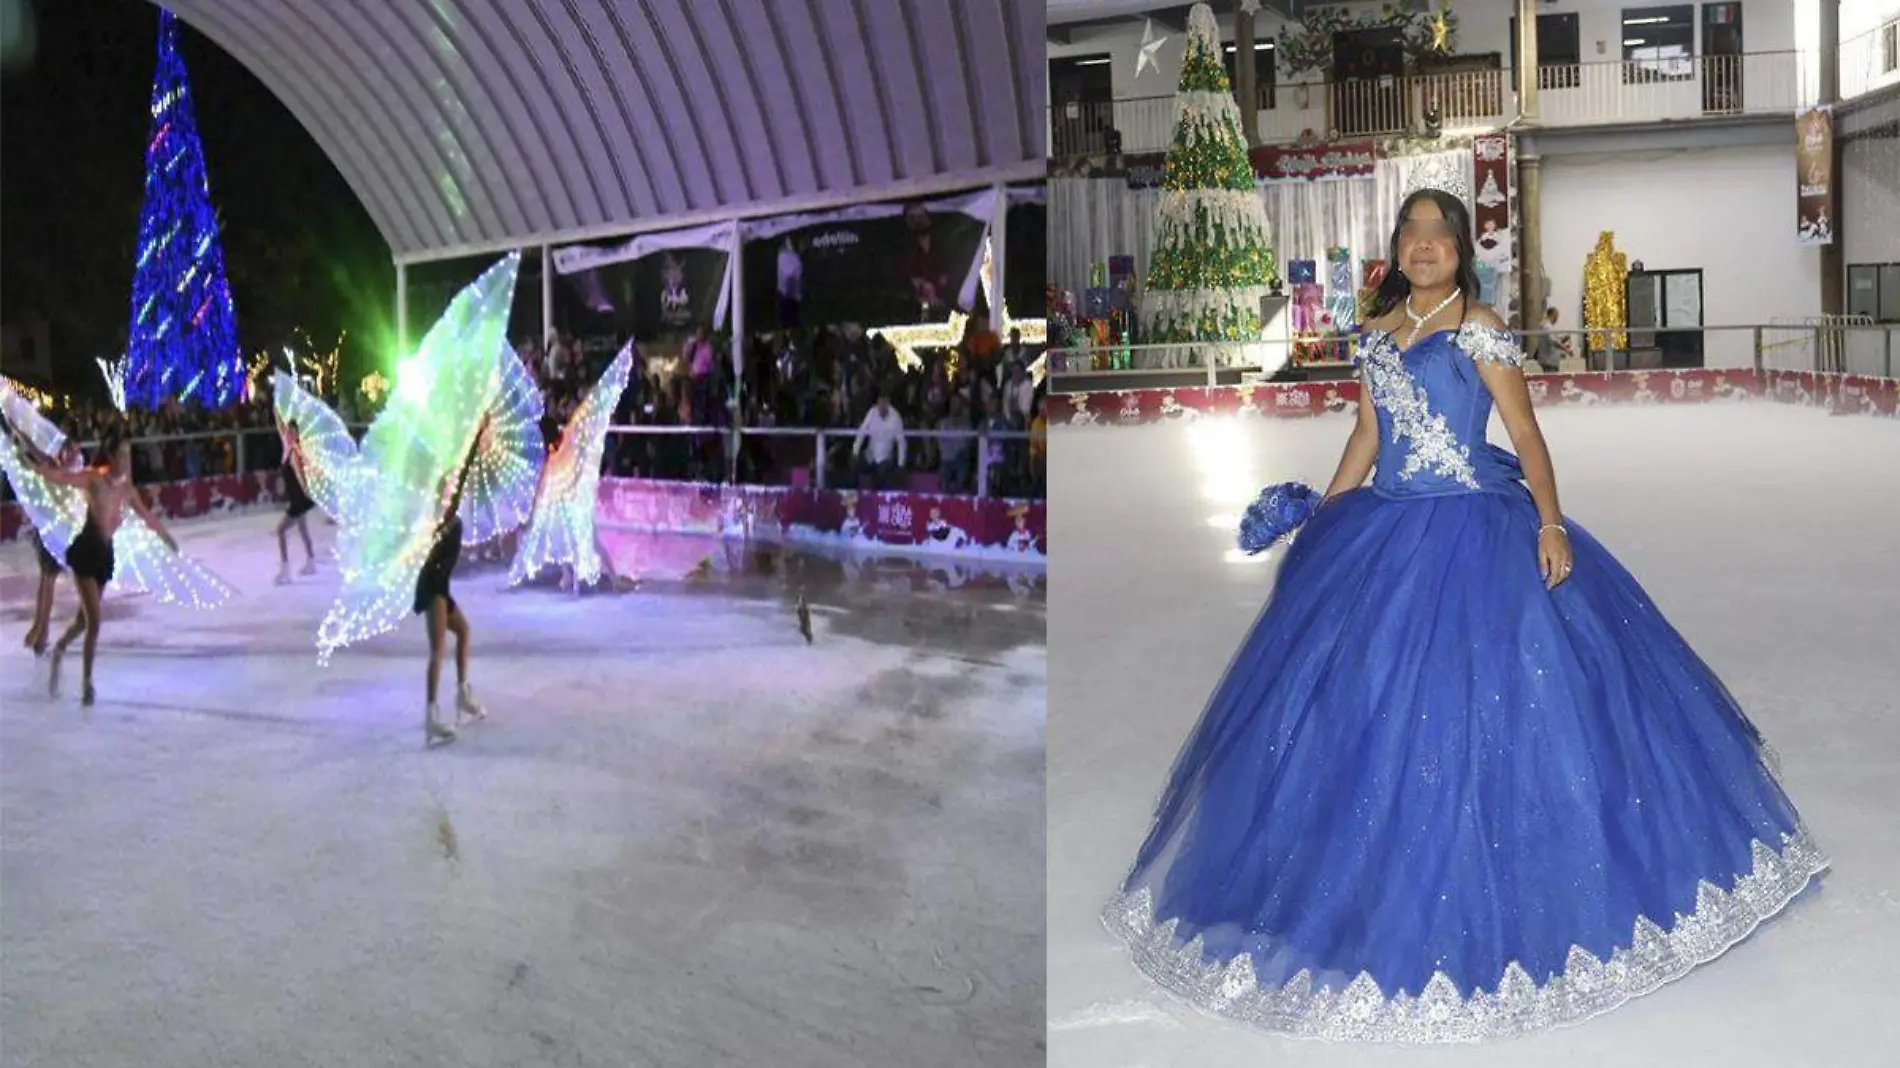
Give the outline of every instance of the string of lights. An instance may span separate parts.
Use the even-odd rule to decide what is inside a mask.
[[[319,353],[305,331],[299,328],[296,335],[302,343],[301,350],[285,346],[283,353],[292,371],[300,381],[308,381],[311,389],[318,397],[331,396],[336,385],[343,343],[347,336],[347,331],[342,332],[329,350]]]
[[[126,412],[125,380],[125,371],[126,359],[122,356],[114,361],[99,357],[96,360],[108,389],[113,408],[122,413]]]
[[[258,391],[266,376],[272,374],[270,356],[263,352],[257,352],[250,357],[246,365],[244,389],[244,398],[247,403],[255,400],[258,395]]]
[[[874,328],[866,332],[869,336],[882,338],[895,348],[897,363],[908,372],[921,369],[923,362],[916,349],[937,350],[954,348],[963,340],[969,317],[953,307],[946,322],[916,324]],[[994,263],[990,239],[985,237],[982,248],[982,260],[979,276],[986,305],[996,311],[994,327],[996,333],[1006,337],[1012,328],[1019,329],[1026,344],[1039,345],[1046,341],[1047,332],[1045,319],[1013,319],[1002,295],[994,286]]]
[[[602,574],[602,562],[596,546],[594,520],[606,434],[620,397],[629,382],[634,350],[630,340],[567,422],[558,446],[548,458],[531,519],[510,568],[509,581],[512,586],[530,580],[549,567],[572,566],[578,586],[592,585]]]

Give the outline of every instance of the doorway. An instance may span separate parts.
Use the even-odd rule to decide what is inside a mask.
[[[1114,127],[1112,56],[1106,53],[1049,58],[1048,62],[1051,115],[1052,157],[1059,158],[1098,154],[1106,151],[1107,132]]]
[[[1333,36],[1333,127],[1346,136],[1398,133],[1410,130],[1412,118],[1404,85],[1405,54],[1400,31],[1384,27],[1336,32]]]
[[[1702,7],[1702,91],[1704,112],[1710,114],[1738,114],[1744,109],[1743,67],[1744,61],[1742,5],[1737,2],[1706,3]]]
[[[1701,269],[1638,270],[1629,274],[1626,285],[1630,369],[1662,369],[1698,368],[1704,366],[1703,325],[1703,273]]]

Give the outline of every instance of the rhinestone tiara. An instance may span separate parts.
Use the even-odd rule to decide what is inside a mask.
[[[1419,162],[1412,168],[1401,194],[1402,199],[1422,189],[1431,189],[1451,194],[1469,207],[1471,203],[1471,160],[1466,154],[1458,152],[1445,152],[1419,157]]]

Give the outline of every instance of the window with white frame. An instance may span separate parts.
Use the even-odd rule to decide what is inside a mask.
[[[1881,51],[1881,74],[1890,74],[1900,69],[1900,18],[1885,24],[1880,31]]]
[[[1684,5],[1623,9],[1621,24],[1625,83],[1684,80],[1692,78],[1695,41],[1694,5]]]

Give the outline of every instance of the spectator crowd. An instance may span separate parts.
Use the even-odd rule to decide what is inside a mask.
[[[991,496],[1040,496],[1043,491],[1044,393],[1029,374],[1035,355],[1015,331],[1001,339],[978,314],[954,349],[920,351],[921,366],[902,367],[891,343],[850,326],[789,330],[753,335],[741,387],[736,389],[729,340],[700,329],[674,354],[640,355],[612,422],[637,431],[609,437],[607,473],[624,476],[720,482],[734,469],[740,482],[781,485],[798,477],[816,482],[815,464],[823,464],[825,484],[833,487],[908,488],[949,493],[974,493],[979,470],[987,468]],[[283,461],[266,382],[252,400],[214,411],[183,403],[123,415],[102,400],[70,399],[47,413],[71,438],[92,443],[121,421],[134,440],[134,478],[145,484],[272,469]],[[515,350],[545,395],[543,433],[552,443],[620,347],[613,339],[580,339],[561,333],[544,344],[524,340]],[[826,428],[822,457],[810,435],[748,435],[733,454],[730,431],[736,411],[747,428]],[[328,398],[344,421],[360,431],[375,415],[375,406],[359,392]],[[639,428],[676,428],[677,433],[638,433]],[[974,431],[1002,436],[977,441]]]

